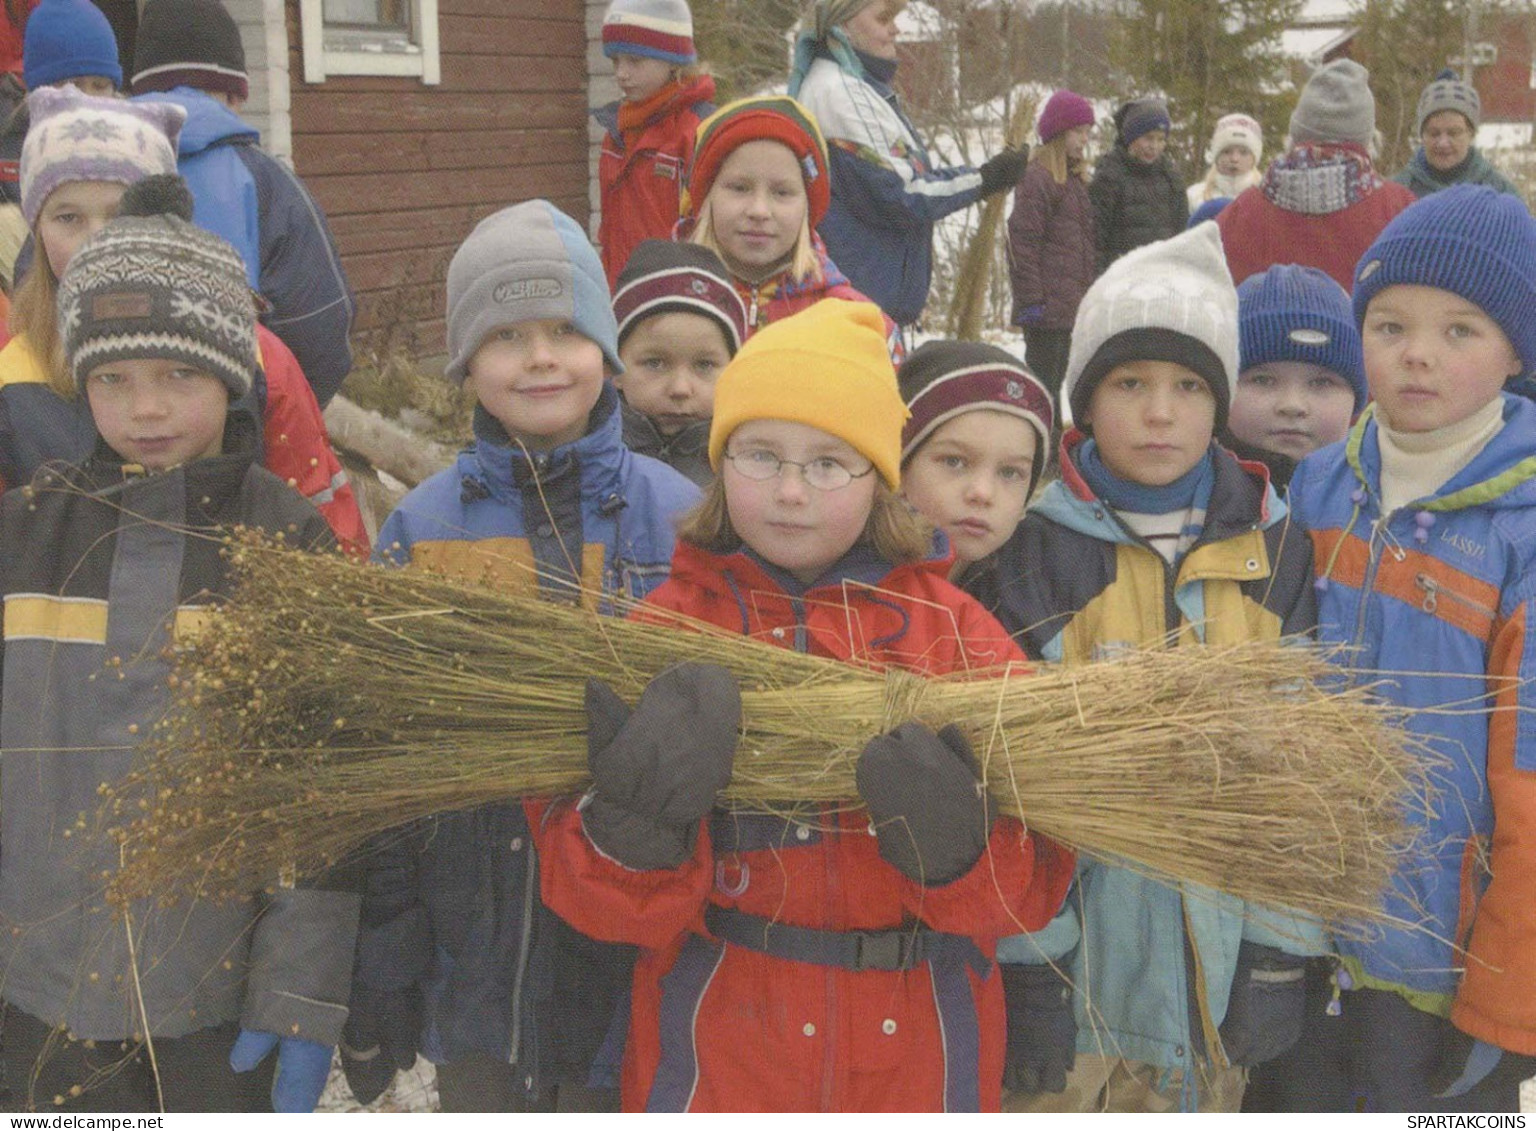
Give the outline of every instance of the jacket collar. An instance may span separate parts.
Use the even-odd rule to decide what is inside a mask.
[[[606,499],[619,490],[627,454],[622,442],[622,424],[618,395],[611,382],[605,380],[599,398],[588,418],[588,429],[580,439],[546,452],[530,452],[514,444],[501,424],[477,405],[474,418],[476,438],[472,453],[480,477],[491,494],[504,498],[519,497],[524,485],[535,478],[547,482],[567,474],[580,475],[582,498]]]
[[[669,437],[663,434],[650,417],[632,406],[621,398],[622,425],[625,445],[633,451],[667,461],[676,458],[703,456],[707,453],[711,422],[707,419],[696,421]]]
[[[918,562],[894,566],[861,542],[811,584],[807,586],[744,546],[732,552],[716,553],[679,540],[674,557],[672,577],[742,604],[750,593],[778,594],[790,598],[812,599],[818,603],[844,602],[846,585],[862,589],[895,588],[891,581],[905,573],[931,573],[944,578],[953,559],[940,535],[928,557]],[[750,610],[742,608],[744,619]]]
[[[214,145],[226,142],[259,144],[260,132],[227,107],[204,92],[188,86],[179,86],[168,92],[154,92],[134,97],[133,101],[171,102],[183,108],[188,115],[178,138],[178,155],[182,157],[200,153]]]

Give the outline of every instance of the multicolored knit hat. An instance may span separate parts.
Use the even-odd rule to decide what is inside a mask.
[[[23,214],[29,227],[34,225],[49,195],[62,184],[83,181],[113,182],[128,185],[154,174],[175,174],[177,170],[176,142],[187,113],[180,107],[167,103],[126,101],[85,95],[72,86],[39,88],[26,97],[31,123],[22,146],[19,182]]]
[[[89,372],[102,364],[128,359],[176,359],[218,378],[236,399],[250,390],[258,364],[255,302],[241,257],[227,242],[173,215],[125,216],[113,220],[88,239],[71,259],[58,290],[58,328],[72,376],[82,392]]]
[[[809,200],[809,225],[814,230],[826,214],[831,198],[828,150],[816,119],[801,103],[785,95],[743,98],[723,106],[699,124],[694,155],[690,166],[683,201],[683,215],[696,219],[723,161],[739,146],[749,141],[776,140],[790,149],[800,164]]]
[[[678,66],[686,66],[697,62],[691,10],[685,0],[613,0],[602,24],[603,53],[610,58],[622,54],[650,57]]]
[[[1448,68],[1441,71],[1431,83],[1425,87],[1417,103],[1415,134],[1422,135],[1426,120],[1437,113],[1448,110],[1456,111],[1465,117],[1474,133],[1479,128],[1481,120],[1480,96],[1472,84],[1461,81],[1452,69]]]
[[[104,14],[91,0],[43,0],[26,19],[23,56],[23,76],[27,87],[32,90],[65,80],[99,76],[110,79],[115,87],[121,88],[123,79],[115,35]]]
[[[1047,102],[1039,117],[1037,131],[1041,142],[1046,143],[1074,128],[1081,126],[1092,126],[1096,120],[1092,104],[1085,98],[1069,90],[1062,89],[1055,92]]]
[[[1023,362],[999,347],[980,342],[935,340],[924,343],[908,357],[898,372],[898,383],[911,415],[903,431],[901,457],[904,465],[939,427],[959,415],[980,410],[1004,412],[1022,418],[1036,434],[1031,491],[1038,485],[1050,448],[1055,409],[1049,391]]]
[[[1293,361],[1314,364],[1335,373],[1349,383],[1355,395],[1355,410],[1358,414],[1368,399],[1360,334],[1353,317],[1349,294],[1325,272],[1309,266],[1281,264],[1246,279],[1237,289],[1239,309],[1240,373],[1264,363]]]
[[[1354,274],[1353,309],[1356,325],[1362,325],[1369,303],[1380,291],[1395,285],[1416,285],[1446,290],[1476,305],[1498,325],[1518,353],[1524,375],[1536,371],[1536,223],[1521,199],[1481,185],[1460,184],[1424,197],[1393,218],[1363,255]]]
[[[136,35],[131,88],[133,94],[170,90],[182,85],[209,92],[227,94],[243,100],[250,97],[245,55],[238,26],[219,0],[149,0],[142,10]]]
[[[619,276],[613,300],[614,314],[618,324],[617,340],[620,350],[629,332],[648,318],[672,311],[700,314],[718,323],[725,337],[729,353],[734,356],[747,336],[747,310],[723,263],[714,251],[699,244],[648,239],[637,246]]]
[[[717,380],[709,446],[710,464],[717,472],[728,440],[739,425],[755,419],[775,419],[803,423],[844,440],[872,462],[892,490],[899,486],[902,428],[909,415],[899,390],[887,347],[884,316],[874,304],[829,298],[761,329],[748,340]]]

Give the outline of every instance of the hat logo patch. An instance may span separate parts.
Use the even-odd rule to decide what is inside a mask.
[[[153,310],[152,296],[146,292],[130,292],[107,294],[94,296],[91,303],[92,315],[93,320],[137,319],[151,317]]]
[[[694,295],[702,297],[707,293],[708,287],[707,283],[700,279],[693,279],[690,284],[690,289]]]
[[[1021,384],[1011,380],[1006,383],[1006,393],[1008,397],[1017,400],[1022,399],[1024,390]]]
[[[819,171],[812,155],[807,154],[801,158],[801,163],[805,178],[809,182],[815,181],[819,175]]]
[[[1330,336],[1326,333],[1315,329],[1305,328],[1298,328],[1289,332],[1288,336],[1291,341],[1300,345],[1322,347],[1327,346],[1331,340]]]
[[[497,284],[492,293],[493,302],[501,304],[537,299],[557,298],[564,294],[564,289],[560,281],[553,278],[536,278],[532,279],[508,281]]]
[[[1357,282],[1362,282],[1368,279],[1378,271],[1382,265],[1380,259],[1375,259],[1361,267],[1357,277]]]

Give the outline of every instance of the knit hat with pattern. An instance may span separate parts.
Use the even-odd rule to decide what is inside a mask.
[[[1354,391],[1356,413],[1363,408],[1368,398],[1359,328],[1355,323],[1348,294],[1326,272],[1307,266],[1281,264],[1246,279],[1237,289],[1239,305],[1240,373],[1262,364],[1274,362],[1302,362],[1317,365],[1344,378]]]
[[[814,230],[827,213],[831,197],[827,146],[813,114],[791,97],[780,95],[740,99],[722,107],[700,123],[683,202],[684,215],[696,218],[725,159],[740,145],[755,140],[774,140],[788,147],[799,162],[809,201],[809,225]]]
[[[893,491],[899,484],[903,426],[909,414],[900,394],[887,346],[884,316],[874,304],[828,298],[760,330],[747,341],[717,380],[709,447],[710,465],[718,472],[726,444],[737,427],[754,419],[775,419],[802,423],[844,440],[872,462]]]
[[[1375,100],[1369,86],[1369,73],[1361,64],[1348,59],[1340,59],[1325,64],[1313,71],[1303,89],[1290,121],[1289,134],[1292,144],[1352,144],[1368,150],[1373,143],[1375,128]]]
[[[1452,110],[1464,115],[1474,133],[1479,128],[1481,120],[1481,110],[1479,93],[1473,85],[1459,80],[1453,70],[1447,68],[1439,73],[1434,80],[1423,90],[1417,104],[1415,134],[1422,135],[1425,123],[1428,118],[1441,111]]]
[[[677,66],[693,64],[698,60],[693,39],[692,13],[686,0],[612,0],[602,26],[603,53],[609,57],[625,54],[655,58]]]
[[[1485,186],[1462,183],[1420,199],[1391,220],[1361,258],[1354,275],[1353,308],[1356,325],[1362,325],[1371,300],[1384,289],[1396,285],[1416,285],[1446,290],[1476,305],[1497,324],[1515,348],[1525,375],[1536,371],[1536,223],[1520,199]]]
[[[1116,366],[1134,361],[1167,361],[1182,365],[1201,376],[1210,387],[1217,403],[1216,429],[1223,428],[1238,376],[1238,297],[1228,269],[1217,224],[1208,221],[1171,238],[1139,247],[1116,260],[1091,286],[1080,303],[1073,329],[1062,395],[1079,425],[1086,419],[1095,387]]]
[[[115,87],[121,88],[123,79],[115,35],[104,14],[91,0],[43,0],[26,20],[23,57],[23,76],[27,87],[32,90],[69,79],[98,76],[110,79]]]
[[[176,143],[187,113],[180,107],[166,103],[138,102],[88,96],[71,86],[37,88],[26,97],[31,123],[22,146],[19,181],[22,211],[29,227],[34,225],[49,195],[63,183],[96,181],[132,184],[149,175],[177,173]]]
[[[637,246],[619,276],[613,300],[619,349],[630,331],[647,318],[672,311],[704,315],[719,324],[732,357],[747,335],[747,310],[719,256],[709,248],[693,243],[647,239]]]
[[[243,100],[250,96],[244,49],[238,26],[219,0],[150,0],[142,10],[136,36],[131,88],[133,94],[171,90],[183,84],[206,92],[223,93]]]

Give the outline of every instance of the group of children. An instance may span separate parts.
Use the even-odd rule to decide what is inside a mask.
[[[312,549],[335,540],[316,511],[260,464],[263,343],[239,253],[195,228],[167,173],[175,113],[40,91],[34,129],[63,114],[88,125],[41,139],[21,172],[57,320],[29,322],[25,337],[58,401],[88,409],[90,450],[64,445],[0,499],[5,666],[0,707],[1,1053],[11,1089],[31,1105],[309,1110],[337,1049],[358,1098],[373,1099],[420,1053],[435,1063],[444,1110],[1236,1110],[1244,1100],[1285,1110],[1512,1110],[1517,1081],[1536,1072],[1535,761],[1525,716],[1536,408],[1504,387],[1536,366],[1536,223],[1514,198],[1467,186],[1429,196],[1390,223],[1356,267],[1353,297],[1319,272],[1284,265],[1234,287],[1215,224],[1127,251],[1086,288],[1073,319],[1060,393],[1072,419],[1057,452],[1053,391],[1006,350],[935,340],[902,357],[889,319],[843,282],[814,235],[828,196],[826,149],[813,119],[790,98],[744,99],[701,119],[674,240],[645,240],[607,269],[577,223],[541,199],[513,205],[479,222],[448,267],[446,375],[475,399],[473,446],[404,499],[376,538],[376,561],[618,611],[682,632],[701,624],[829,659],[938,675],[1314,633],[1377,682],[1451,765],[1422,843],[1386,898],[1404,926],[1336,940],[1305,918],[1074,853],[995,810],[965,737],[909,723],[870,740],[857,761],[860,809],[785,806],[770,816],[717,807],[736,755],[741,693],[724,668],[689,663],[660,674],[631,705],[597,682],[586,688],[592,786],[582,797],[523,799],[435,817],[387,838],[356,864],[230,905],[107,906],[111,853],[83,833],[99,784],[122,776],[163,702],[175,643],[226,590],[220,530],[256,526]],[[697,93],[661,2],[612,41],[662,50],[667,82],[638,98],[679,106]],[[123,136],[137,163],[57,154]]]

